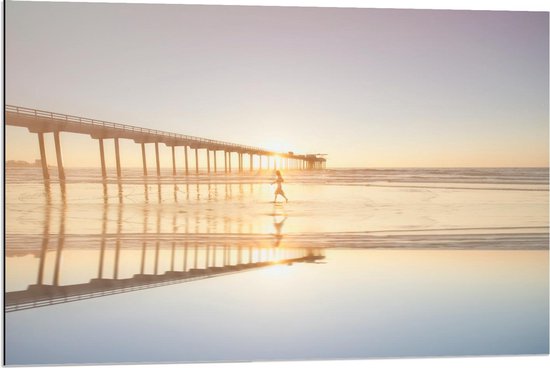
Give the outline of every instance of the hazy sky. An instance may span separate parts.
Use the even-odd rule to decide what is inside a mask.
[[[528,12],[398,10],[120,4],[6,3],[6,103],[281,150],[328,154],[329,166],[548,166],[548,13]],[[62,137],[66,165],[99,165],[97,141],[65,133]],[[6,159],[38,159],[37,138],[20,127],[6,129]],[[122,146],[129,152],[122,160],[128,165],[140,164],[139,147],[129,142]],[[50,163],[54,163],[51,139],[47,140]]]

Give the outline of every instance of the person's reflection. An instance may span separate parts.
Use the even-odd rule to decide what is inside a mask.
[[[282,215],[282,219],[279,219],[280,215],[274,214],[273,217],[273,225],[275,230],[274,237],[274,247],[278,247],[283,239],[283,235],[282,231],[284,224],[287,219],[288,218],[286,214]]]

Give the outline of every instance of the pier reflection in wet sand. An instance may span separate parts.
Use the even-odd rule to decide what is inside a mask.
[[[59,220],[58,232],[51,231],[51,214],[54,209],[51,203],[51,187],[48,182],[45,186],[44,227],[38,261],[37,282],[28,286],[25,290],[8,290],[5,296],[7,312],[131,291],[223,275],[240,271],[280,264],[291,265],[296,262],[313,262],[323,259],[323,250],[319,248],[279,248],[283,237],[282,226],[287,217],[278,223],[275,219],[277,214],[273,214],[275,233],[273,243],[242,246],[239,242],[231,243],[218,236],[211,240],[206,236],[193,240],[187,239],[189,228],[189,217],[185,217],[185,232],[181,232],[177,223],[177,213],[172,213],[172,233],[163,232],[161,224],[163,215],[159,206],[153,213],[155,219],[154,232],[149,231],[150,208],[147,206],[150,188],[146,187],[144,192],[143,221],[143,233],[140,252],[134,234],[129,235],[134,241],[126,242],[126,233],[123,227],[124,193],[122,185],[117,183],[117,196],[110,199],[108,186],[103,182],[103,200],[101,220],[101,232],[99,236],[65,233],[67,217],[67,190],[65,185],[60,185],[61,201],[56,210]],[[8,257],[15,253],[24,254],[25,250],[32,252],[32,247],[28,249],[17,249],[17,237],[13,237],[8,250]],[[116,208],[115,233],[106,232],[110,222],[109,214],[111,206]],[[74,255],[62,262],[67,241]],[[156,187],[158,203],[162,203],[162,188],[159,183]],[[85,270],[92,271],[93,260],[97,260],[97,274],[93,275]],[[209,183],[207,188],[210,201],[216,194]],[[177,204],[179,188],[174,184],[173,199]],[[207,216],[207,231],[217,224],[210,224],[213,220]],[[225,218],[225,228],[230,227],[231,218]],[[200,220],[195,219],[195,232],[199,230]],[[229,183],[226,187],[226,198],[231,194]],[[109,260],[113,264],[111,273],[106,266]],[[196,185],[197,198],[200,198],[200,186]],[[53,258],[53,270],[47,262]],[[137,269],[138,273],[131,275],[132,271]],[[24,272],[33,272],[29,267]],[[74,269],[80,270],[76,276]],[[45,270],[50,269],[51,275]]]

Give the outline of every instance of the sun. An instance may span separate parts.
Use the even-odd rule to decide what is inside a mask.
[[[291,150],[289,144],[280,140],[274,140],[270,141],[266,141],[264,145],[264,147],[270,150],[281,153],[287,153]]]

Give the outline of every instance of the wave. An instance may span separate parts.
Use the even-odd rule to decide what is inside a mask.
[[[144,243],[158,243],[162,246],[170,247],[174,244],[205,247],[210,246],[259,247],[273,248],[275,243],[278,247],[369,248],[415,249],[474,249],[497,250],[547,250],[549,246],[548,227],[528,227],[524,228],[488,228],[448,229],[413,231],[345,232],[301,233],[283,235],[267,234],[201,233],[129,233],[120,235],[114,234],[72,234],[43,236],[39,234],[33,235],[21,235],[7,234],[5,238],[6,255],[36,253],[46,244],[56,245],[62,241],[65,248],[84,249],[99,249],[101,243],[111,246],[116,242],[123,249],[141,249]]]
[[[333,185],[405,186],[423,188],[462,189],[494,189],[517,190],[548,190],[549,182],[549,168],[417,168],[389,169],[351,168],[349,169],[331,169],[315,171],[288,171],[283,173],[287,184],[310,184]],[[267,171],[235,173],[226,174],[222,172],[211,174],[201,171],[197,176],[194,172],[187,176],[180,173],[174,177],[171,170],[163,169],[160,178],[152,175],[144,177],[141,168],[125,168],[121,179],[117,180],[114,169],[108,170],[108,176],[107,183],[127,183],[131,184],[148,183],[176,184],[185,183],[240,183],[244,184],[265,183],[271,179],[272,173]],[[41,168],[6,168],[6,184],[42,182]],[[67,183],[102,183],[103,179],[98,169],[90,168],[66,168]],[[55,170],[51,169],[52,181],[55,181]]]

